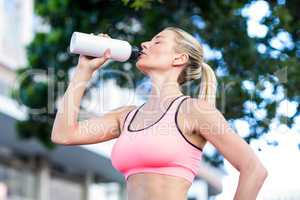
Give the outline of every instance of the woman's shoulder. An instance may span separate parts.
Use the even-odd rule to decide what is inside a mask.
[[[208,101],[198,98],[193,97],[188,97],[182,106],[186,109],[182,109],[185,111],[185,114],[197,114],[209,111],[215,111],[216,109],[216,107],[212,106]]]
[[[137,108],[137,106],[135,105],[127,105],[125,106],[121,106],[113,110],[114,112],[118,112],[119,113],[119,117],[121,118],[125,117],[123,116],[126,115],[131,111]]]
[[[120,112],[119,116],[119,120],[120,128],[123,126],[125,119],[128,115],[131,112],[137,108],[139,107],[135,105],[129,105],[125,106],[119,107],[119,112]]]

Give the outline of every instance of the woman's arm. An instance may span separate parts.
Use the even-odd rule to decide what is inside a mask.
[[[196,132],[200,134],[208,141],[214,145],[225,158],[227,160],[240,172],[239,180],[236,192],[233,200],[255,200],[267,176],[267,171],[251,148],[229,125],[222,114],[217,108],[213,107],[203,100],[196,99],[192,99],[190,119],[193,123],[193,125],[197,130]]]
[[[101,68],[106,61],[110,58],[110,54],[109,50],[106,50],[103,56],[98,58],[92,58],[82,55],[79,56],[78,64],[75,69],[75,73],[58,107],[52,130],[51,137],[52,142],[59,144],[71,145],[74,144],[90,144],[108,140],[117,137],[119,134],[119,117],[122,113],[123,108],[118,109],[113,112],[108,113],[100,117],[90,119],[78,122],[78,115],[80,108],[81,99],[89,81],[92,76],[93,72]]]
[[[91,70],[87,63],[90,63],[95,62],[95,59],[98,59],[97,67],[99,67],[108,59],[104,58],[95,58],[90,60],[86,57],[80,55],[79,62],[75,69],[75,73],[70,82],[66,91],[61,100],[54,122],[52,130],[51,137],[52,142],[59,144],[69,145],[76,144],[83,144],[94,143],[104,141],[118,134],[118,112],[112,112],[100,117],[90,119],[78,122],[78,116],[80,109],[80,105],[81,99],[89,81],[92,76],[94,69]],[[87,62],[82,65],[80,65],[83,61]]]

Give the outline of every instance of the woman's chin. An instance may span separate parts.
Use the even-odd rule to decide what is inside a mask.
[[[142,68],[145,67],[145,63],[141,60],[143,59],[139,59],[136,63],[136,65],[138,68]]]
[[[144,64],[140,63],[138,62],[140,61],[136,62],[136,67],[144,74],[146,74],[145,71],[146,66]]]

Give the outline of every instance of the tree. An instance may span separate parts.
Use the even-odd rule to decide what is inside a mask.
[[[45,145],[50,148],[54,147],[50,140],[50,134],[56,110],[54,103],[49,101],[48,87],[53,88],[54,93],[51,99],[57,99],[60,94],[57,82],[64,82],[66,87],[68,82],[67,71],[77,63],[78,56],[68,54],[66,50],[68,46],[72,32],[77,30],[89,33],[108,33],[114,38],[124,39],[135,45],[139,45],[143,41],[147,40],[167,26],[176,26],[188,31],[198,38],[203,44],[207,44],[210,48],[218,52],[218,55],[207,62],[217,71],[219,85],[217,97],[218,107],[228,120],[241,119],[247,120],[250,125],[250,134],[244,138],[248,142],[253,138],[257,138],[269,131],[269,124],[276,116],[276,108],[281,99],[274,100],[261,96],[261,92],[265,89],[266,80],[272,84],[274,96],[283,88],[285,92],[285,98],[289,100],[299,102],[300,70],[298,66],[300,54],[299,38],[300,16],[296,5],[300,5],[298,0],[282,2],[278,1],[269,1],[271,14],[263,18],[262,23],[268,27],[268,32],[264,38],[249,37],[247,33],[247,18],[241,15],[242,9],[254,1],[243,2],[234,0],[200,1],[195,0],[183,1],[110,0],[87,0],[83,2],[77,2],[69,0],[35,0],[35,12],[51,27],[50,32],[39,32],[27,49],[29,64],[18,71],[20,86],[18,90],[13,91],[13,96],[29,108],[53,108],[53,112],[49,111],[36,114],[29,114],[29,118],[25,121],[18,121],[17,128],[22,138],[36,137]],[[144,76],[133,66],[129,71],[124,65],[134,65],[133,62],[126,63],[112,62],[108,68],[124,71],[134,77],[134,88],[142,81]],[[276,49],[270,44],[270,40],[282,32],[286,32],[291,38],[293,46]],[[46,71],[45,78],[51,73],[55,75],[55,79],[50,81],[35,79],[36,75],[23,76],[28,72],[37,69]],[[197,97],[200,79],[193,82],[185,84],[183,88],[187,95]],[[129,87],[128,83],[124,77],[110,76],[102,76],[103,80],[110,79],[115,79],[117,84],[124,88]],[[299,115],[299,104],[297,111],[292,117],[280,116],[281,123],[286,123],[290,128],[293,124],[295,117]],[[204,157],[216,165],[222,164],[222,157],[218,154],[211,158]],[[266,116],[262,119],[257,118],[253,113],[258,109],[266,109]],[[254,90],[244,87],[245,80],[254,85]],[[245,108],[248,103],[256,107],[254,111]],[[258,45],[264,45],[265,51],[261,53],[258,49]],[[98,79],[89,87],[97,87]]]

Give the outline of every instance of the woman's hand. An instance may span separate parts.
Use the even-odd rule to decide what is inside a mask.
[[[92,73],[96,70],[100,68],[101,68],[102,65],[110,58],[111,54],[110,49],[107,49],[102,57],[96,57],[98,58],[82,55],[80,54],[78,62],[77,67],[78,68],[88,72]],[[111,38],[110,36],[106,34],[101,33],[97,36]],[[92,32],[91,34],[93,34]]]

